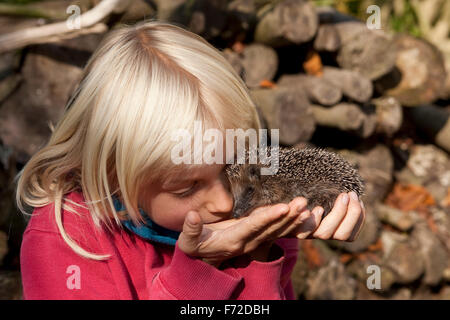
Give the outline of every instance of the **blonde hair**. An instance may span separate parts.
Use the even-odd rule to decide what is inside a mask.
[[[115,225],[120,225],[120,217],[113,204],[112,195],[119,193],[130,219],[139,223],[142,219],[138,211],[138,196],[140,188],[147,182],[154,180],[175,166],[170,159],[172,145],[171,137],[172,131],[181,128],[191,130],[195,119],[223,128],[261,128],[255,107],[243,82],[219,51],[199,36],[173,24],[155,21],[145,21],[132,26],[125,26],[114,30],[107,34],[89,60],[79,85],[66,107],[66,112],[55,128],[46,146],[34,154],[18,175],[16,198],[18,208],[25,214],[23,203],[33,207],[42,207],[54,202],[54,215],[59,230],[64,240],[75,252],[84,257],[100,260],[109,257],[89,252],[79,246],[64,230],[61,215],[62,209],[76,213],[77,211],[65,203],[77,204],[64,198],[65,194],[81,188],[87,206],[97,227],[102,223],[110,229]]]

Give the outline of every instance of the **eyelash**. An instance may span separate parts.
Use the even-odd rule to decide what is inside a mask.
[[[194,183],[187,191],[180,193],[174,193],[177,197],[182,198],[184,198],[192,194],[194,190],[198,183],[198,181],[194,181]]]

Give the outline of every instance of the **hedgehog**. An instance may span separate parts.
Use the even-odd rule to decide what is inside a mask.
[[[324,208],[323,218],[327,215],[332,208],[337,197],[340,193],[353,191],[357,193],[360,198],[364,193],[364,182],[357,170],[348,162],[338,154],[326,151],[317,147],[308,147],[303,149],[293,148],[279,148],[278,171],[274,174],[261,174],[261,168],[268,166],[259,161],[255,164],[249,163],[249,151],[245,152],[245,164],[228,164],[225,169],[234,201],[232,216],[238,218],[245,216],[258,207],[279,203],[289,203],[294,197],[303,197],[308,200],[307,207],[310,211],[318,205]]]

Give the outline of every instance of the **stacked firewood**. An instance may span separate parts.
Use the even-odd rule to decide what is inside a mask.
[[[340,153],[358,168],[366,183],[367,191],[363,198],[366,205],[366,223],[358,239],[352,243],[315,240],[301,242],[302,251],[294,275],[294,286],[299,297],[313,299],[369,299],[449,298],[450,288],[445,283],[449,281],[450,261],[449,214],[450,182],[442,178],[450,176],[450,133],[449,110],[442,105],[449,105],[444,61],[441,52],[427,41],[404,34],[391,35],[381,30],[370,30],[365,23],[328,7],[315,7],[308,1],[287,0],[271,2],[257,10],[255,27],[251,35],[225,49],[224,54],[249,87],[266,127],[279,130],[280,143],[289,146],[319,144]],[[369,288],[370,266],[380,267],[381,277],[380,287]],[[356,143],[336,143],[336,139],[347,139]]]
[[[326,7],[315,8],[310,2],[294,0],[271,2],[257,12],[258,19],[250,43],[237,43],[223,51],[225,55],[245,81],[257,103],[269,128],[280,128],[280,143],[288,145],[309,141],[318,126],[332,127],[365,138],[381,133],[391,136],[400,129],[403,121],[403,107],[408,107],[408,112],[418,127],[433,134],[434,143],[450,152],[450,129],[446,127],[448,115],[443,109],[436,108],[432,104],[447,94],[445,86],[446,74],[442,56],[436,48],[426,41],[405,34],[391,35],[379,30],[370,30],[365,23]],[[436,118],[441,121],[429,121]]]

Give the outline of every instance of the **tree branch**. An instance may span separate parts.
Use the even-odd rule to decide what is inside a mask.
[[[0,53],[17,49],[28,45],[47,42],[53,40],[57,37],[71,36],[86,32],[86,29],[90,29],[91,27],[95,30],[99,30],[100,26],[95,26],[106,17],[119,8],[124,11],[130,0],[102,0],[99,4],[90,10],[80,15],[80,29],[70,29],[65,21],[51,24],[38,27],[34,27],[16,31],[8,34],[0,35]]]

